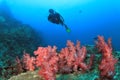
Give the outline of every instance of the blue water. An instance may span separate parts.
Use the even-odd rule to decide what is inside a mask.
[[[72,40],[70,41],[76,42],[76,40],[80,40],[82,45],[91,44],[89,45],[94,44],[94,38],[98,35],[103,35],[105,38],[106,39],[110,37],[111,38],[112,38],[113,47],[117,50],[120,50],[120,0],[6,0],[9,7],[13,16],[17,19],[25,24],[29,24],[30,25],[35,29],[36,29],[40,35],[44,37],[43,38],[46,46],[47,45],[56,45],[59,49],[63,47],[65,47],[67,39],[68,40]],[[71,33],[67,33],[65,30],[65,28],[60,25],[58,25],[51,23],[47,20],[49,14],[48,10],[51,8],[54,9],[56,11],[61,14],[64,18],[65,22],[71,30]]]

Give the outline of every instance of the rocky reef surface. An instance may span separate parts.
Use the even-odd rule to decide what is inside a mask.
[[[42,44],[42,37],[38,35],[36,31],[29,25],[28,24],[24,24],[18,20],[14,18],[14,17],[9,11],[8,9],[8,11],[4,9],[0,8],[0,80],[2,79],[2,80],[6,79],[5,80],[11,76],[11,75],[15,75],[16,74],[15,70],[13,70],[15,66],[15,64],[12,64],[15,62],[16,56],[20,57],[22,56],[24,51],[30,54],[32,54],[35,49]],[[0,6],[1,8],[1,4]]]

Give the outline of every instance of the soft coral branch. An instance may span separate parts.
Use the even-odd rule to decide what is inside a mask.
[[[89,70],[92,64],[93,60],[94,57],[92,55],[91,57],[90,61],[91,60],[89,65],[88,65],[83,61],[85,60],[87,51],[85,46],[81,47],[80,48],[80,43],[78,40],[76,45],[75,47],[74,43],[69,40],[67,42],[67,47],[63,48],[60,53],[59,56],[59,63],[60,67],[59,65],[60,71],[60,72],[65,73],[69,73],[74,71],[78,71],[79,69],[79,68],[83,70],[84,71]]]
[[[38,50],[34,51],[34,53],[36,56],[36,63],[37,67],[40,67],[39,74],[46,80],[55,80],[55,76],[58,70],[58,66],[57,61],[58,63],[58,58],[56,50],[57,49],[54,45],[53,49],[51,46],[50,46],[43,48],[44,47],[39,47]]]
[[[70,73],[75,71],[79,71],[81,69],[83,71],[89,70],[92,64],[93,60],[94,57],[92,56],[91,55],[90,62],[91,63],[87,64],[86,65],[85,60],[87,52],[86,48],[87,47],[83,46],[81,48],[79,40],[78,42],[77,40],[77,44],[75,46],[74,43],[69,40],[68,40],[66,45],[68,46],[64,48],[59,52],[61,53],[57,53],[56,50],[57,49],[54,45],[54,47],[49,46],[47,47],[38,47],[38,48],[35,52],[34,50],[35,60],[35,66],[40,68],[39,73],[45,80],[55,80],[55,77],[56,73]],[[30,57],[30,55],[28,54],[24,54],[24,61],[28,67],[26,68],[30,70],[32,70],[28,68],[32,68],[33,64],[34,58]],[[34,67],[33,68],[34,70]]]
[[[33,71],[35,68],[35,58],[34,57],[30,57],[30,54],[29,54],[25,52],[24,51],[23,59],[22,59],[24,67],[26,70]]]
[[[81,42],[77,41],[76,48],[76,53],[74,65],[74,69],[76,72],[78,68],[80,68],[84,71],[89,70],[91,67],[93,62],[94,56],[95,55],[91,55],[89,64],[87,64],[84,62],[86,57],[87,51],[85,46],[80,47],[80,43]]]
[[[96,42],[96,48],[97,46],[99,53],[100,51],[102,55],[102,59],[100,64],[99,67],[101,78],[109,78],[110,79],[111,77],[112,79],[115,73],[115,67],[114,67],[117,62],[117,59],[114,58],[112,54],[112,50],[111,39],[108,39],[108,40],[107,44],[104,40],[104,37],[102,36],[98,36],[98,40]]]

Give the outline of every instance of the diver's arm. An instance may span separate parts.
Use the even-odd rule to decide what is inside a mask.
[[[48,18],[49,21],[52,21],[53,17],[52,19],[52,15],[49,15]]]
[[[58,14],[61,20],[64,22],[64,20],[62,16],[58,13],[56,11],[56,14]]]
[[[64,23],[64,20],[62,16],[60,14],[60,17]]]
[[[50,22],[50,16],[49,14],[48,19]]]

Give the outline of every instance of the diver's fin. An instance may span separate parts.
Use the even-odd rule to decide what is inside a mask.
[[[66,26],[65,25],[66,31],[66,32],[70,33],[72,31]]]
[[[68,28],[67,27],[66,32],[70,33],[72,31]]]
[[[66,30],[66,32],[70,33],[71,31],[67,26],[65,23],[64,26]]]

